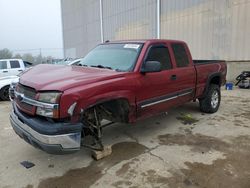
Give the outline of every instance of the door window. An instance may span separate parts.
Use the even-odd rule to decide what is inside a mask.
[[[188,56],[185,49],[185,48],[183,44],[174,43],[176,44],[173,44],[171,45],[173,50],[176,62],[176,66],[179,67],[187,67],[189,64]]]
[[[161,70],[167,70],[172,69],[172,65],[169,52],[168,48],[164,46],[154,46],[152,47],[151,47],[146,59],[146,61],[157,61],[161,63]]]
[[[0,69],[7,69],[7,61],[0,61]]]
[[[20,66],[19,61],[13,60],[15,61],[10,61],[10,64],[11,68],[20,68]]]

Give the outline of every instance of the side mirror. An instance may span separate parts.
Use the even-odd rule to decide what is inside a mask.
[[[145,61],[147,62],[143,62],[145,63],[143,64],[140,72],[143,73],[158,72],[162,71],[161,70],[161,63],[157,61]]]

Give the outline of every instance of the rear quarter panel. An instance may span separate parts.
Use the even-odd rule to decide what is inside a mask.
[[[195,67],[197,71],[197,79],[196,94],[196,98],[198,98],[202,96],[204,92],[209,81],[209,78],[212,78],[210,77],[216,74],[221,76],[221,85],[223,85],[225,83],[226,75],[227,70],[225,62],[219,62],[218,60],[218,63],[205,64],[195,65]]]

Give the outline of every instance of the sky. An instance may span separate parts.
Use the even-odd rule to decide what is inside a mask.
[[[7,48],[11,50],[14,54],[19,53],[21,54],[26,53],[31,53],[34,55],[38,55],[40,52],[40,48],[43,56],[52,56],[58,58],[63,57],[63,49],[62,30],[61,13],[61,9],[60,0],[0,0],[0,49]]]

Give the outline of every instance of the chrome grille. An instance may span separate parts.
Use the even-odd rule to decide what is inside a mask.
[[[21,102],[17,99],[16,101],[18,105],[18,107],[25,111],[26,112],[31,113],[33,109],[33,106],[29,104],[23,103]]]
[[[36,95],[36,93],[35,89],[25,86],[19,83],[16,87],[16,91],[20,93],[24,94],[24,96],[31,99],[35,99]],[[17,104],[17,107],[22,111],[27,113],[31,115],[34,115],[35,111],[35,107],[32,105],[22,102],[17,98],[15,96],[15,100]]]
[[[18,92],[23,94],[27,97],[33,99],[35,99],[36,93],[35,89],[29,87],[19,84],[18,83],[17,90]]]

